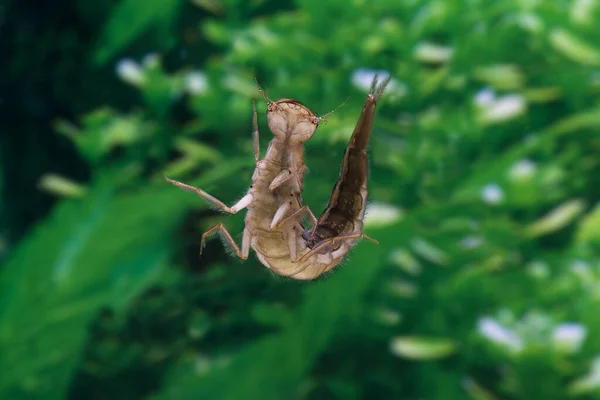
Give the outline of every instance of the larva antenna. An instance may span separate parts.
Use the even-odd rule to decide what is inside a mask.
[[[273,102],[268,96],[265,90],[263,90],[258,81],[256,77],[256,75],[254,75],[254,79],[256,83],[258,90],[262,97],[264,99],[267,104],[272,104]]]

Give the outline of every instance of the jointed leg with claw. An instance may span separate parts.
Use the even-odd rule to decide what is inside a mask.
[[[308,214],[314,226],[317,222],[317,218],[313,214],[308,205],[304,205],[295,211],[287,217],[281,220],[279,215],[277,215],[279,212],[276,214],[272,222],[271,227],[272,230],[278,230],[278,228],[286,223],[291,220],[298,218],[301,214],[306,213]],[[281,215],[285,214],[281,211]]]
[[[242,248],[241,250],[235,241],[230,233],[221,222],[211,228],[203,234],[201,238],[200,249],[200,255],[202,254],[205,243],[207,238],[217,232],[221,233],[222,238],[231,246],[239,258],[247,259],[249,254],[251,239],[251,234],[248,228],[244,229],[242,244]]]
[[[223,211],[231,214],[235,214],[250,205],[254,199],[253,193],[248,193],[233,206],[229,207],[221,201],[203,190],[165,177],[166,181],[184,190],[194,193],[208,201]],[[207,238],[217,232],[221,233],[222,238],[229,243],[237,255],[244,260],[248,258],[252,236],[248,228],[244,229],[242,247],[241,251],[232,236],[221,222],[211,228],[202,235],[200,249],[200,255],[202,253],[205,242]],[[259,155],[260,151],[259,146],[259,135],[255,103],[254,105],[253,129],[253,141],[255,162],[258,163]]]
[[[340,241],[357,239],[364,238],[376,244],[380,244],[378,241],[363,233],[357,233],[355,234],[350,234],[338,236],[327,239],[324,240],[315,247],[301,258],[294,262],[301,263],[310,257],[318,252],[324,247]]]
[[[276,178],[270,183],[269,189],[273,191],[280,186],[291,179],[308,171],[308,166],[304,165],[298,169],[294,171],[287,169],[282,170]]]
[[[223,211],[231,214],[235,214],[248,206],[253,200],[253,195],[249,192],[233,206],[229,207],[213,196],[201,189],[165,177],[166,181],[186,191],[194,193],[208,201]],[[256,109],[255,103],[253,101],[253,142],[255,163],[258,163],[260,154],[259,141],[259,134]]]
[[[231,214],[235,214],[241,210],[245,208],[252,202],[253,198],[252,194],[250,193],[246,195],[241,199],[233,206],[229,207],[219,200],[213,196],[201,189],[165,177],[166,181],[182,189],[190,192],[195,193],[199,196],[207,200],[214,205],[223,211]]]

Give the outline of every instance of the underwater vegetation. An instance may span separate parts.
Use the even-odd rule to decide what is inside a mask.
[[[0,11],[0,46],[8,56],[2,66],[0,173],[0,399],[139,399],[143,398],[286,399],[600,399],[600,92],[600,1],[472,0],[350,1],[123,0],[95,3],[68,1],[59,7],[12,1]],[[222,221],[239,244],[244,226],[243,213],[229,216],[209,208],[208,203],[165,182],[163,175],[204,189],[232,205],[247,191],[253,173],[252,100],[256,98],[262,147],[272,138],[253,76],[273,99],[292,97],[322,116],[350,97],[306,143],[303,202],[319,213],[325,208],[371,81],[376,74],[392,79],[377,104],[369,146],[369,198],[364,231],[380,243],[359,242],[341,266],[310,283],[279,277],[263,267],[253,254],[243,263],[229,256],[217,239],[209,242],[199,258],[200,236]]]

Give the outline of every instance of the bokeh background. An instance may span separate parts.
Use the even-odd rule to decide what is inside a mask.
[[[368,2],[361,0],[130,0],[41,2],[9,0],[0,5],[1,92],[0,179],[0,399],[477,399],[600,399],[600,44],[600,2],[595,0],[384,0]],[[322,116],[351,96],[306,145],[307,174],[304,201],[316,211],[323,209],[337,177],[343,151],[357,119],[372,76],[378,72],[394,79],[378,104],[370,153],[370,205],[365,232],[381,241],[379,247],[363,240],[343,265],[327,277],[308,283],[274,276],[252,256],[244,263],[230,257],[218,239],[210,241],[201,259],[198,255],[200,233],[221,220],[235,234],[243,232],[243,215],[226,216],[208,208],[205,201],[163,182],[163,174],[201,187],[231,205],[247,190],[252,172],[251,99],[260,99],[253,78],[254,73],[272,98],[294,97]],[[265,103],[258,100],[263,153],[270,136],[264,116]]]

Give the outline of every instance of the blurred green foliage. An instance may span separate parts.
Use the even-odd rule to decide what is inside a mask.
[[[25,3],[10,3],[17,17],[9,26],[21,41],[8,47],[15,51],[2,88],[14,90],[16,115],[31,116],[20,137],[3,137],[0,158],[3,232],[0,243],[0,379],[0,398],[151,398],[279,399],[283,398],[600,399],[600,210],[596,202],[600,194],[600,46],[600,2],[594,0],[556,1],[517,0],[329,1],[299,0],[289,4],[267,0],[115,1],[100,5],[68,1],[68,14],[77,17],[52,42],[23,28],[34,20]],[[200,261],[197,256],[199,234],[222,216],[209,210],[203,200],[164,183],[163,174],[199,186],[230,204],[247,188],[252,173],[251,98],[258,98],[253,73],[272,98],[293,97],[322,115],[351,96],[306,145],[306,161],[313,174],[307,175],[304,201],[316,210],[326,204],[343,150],[359,114],[370,77],[376,71],[387,71],[394,79],[379,103],[371,149],[370,212],[366,230],[382,244],[360,243],[347,262],[330,276],[308,284],[274,277],[253,258],[241,264],[228,256],[218,241],[211,241]],[[72,57],[47,66],[54,90],[40,97],[50,105],[35,115],[35,91],[13,78],[41,53],[64,54],[77,48]],[[31,221],[15,209],[42,215],[48,207],[30,199],[33,187],[14,182],[30,182],[34,175],[43,193],[56,196],[52,210],[29,231]],[[49,143],[30,153],[26,144],[37,136],[39,126],[56,131]],[[40,32],[53,32],[63,18],[52,13]],[[242,232],[242,215],[224,220],[232,232]],[[270,140],[259,101],[262,148]],[[35,156],[41,160],[22,172],[15,167]]]

